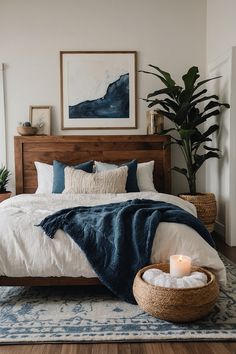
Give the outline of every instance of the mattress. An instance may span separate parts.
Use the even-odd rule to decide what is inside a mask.
[[[36,226],[45,217],[61,209],[79,206],[91,206],[124,201],[137,198],[142,198],[173,203],[196,216],[196,210],[192,204],[172,195],[150,192],[140,192],[136,193],[112,194],[27,194],[15,196],[5,201],[0,204],[0,275],[12,277],[59,277],[63,276],[74,277],[97,277],[87,260],[83,252],[71,238],[61,230],[57,231],[54,240],[47,237],[41,228]],[[170,255],[181,254],[191,256],[193,265],[206,267],[212,270],[216,275],[220,283],[224,284],[226,280],[226,274],[224,265],[215,249],[214,249],[191,228],[182,224],[161,222],[157,228],[152,248],[151,263],[168,262]]]

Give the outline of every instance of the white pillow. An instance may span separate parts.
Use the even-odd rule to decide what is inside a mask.
[[[37,175],[38,186],[36,192],[35,191],[36,194],[45,193],[52,193],[53,181],[53,166],[48,164],[36,161],[34,163],[36,167]]]
[[[88,173],[82,170],[78,170],[71,167],[66,167],[64,171],[65,171],[65,188],[63,193],[76,193],[74,194],[82,193],[86,194],[91,193],[91,194],[110,193],[126,193],[126,183],[128,172],[128,167],[124,166],[117,169],[112,170],[92,173]]]
[[[137,183],[140,191],[150,191],[157,192],[154,185],[153,180],[154,161],[148,161],[150,162],[138,163],[137,170]]]

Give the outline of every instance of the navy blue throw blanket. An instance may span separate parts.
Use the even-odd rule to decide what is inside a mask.
[[[178,207],[168,203],[143,199],[135,199],[119,203],[115,203],[90,207],[76,207],[62,210],[50,215],[40,222],[37,226],[41,226],[47,235],[52,239],[58,229],[61,229],[69,235],[79,246],[85,253],[87,258],[101,282],[119,297],[130,303],[136,303],[132,291],[133,280],[138,270],[150,263],[150,259],[153,241],[157,227],[160,222],[170,222],[186,224],[196,230],[210,245],[214,247],[214,242],[211,236],[200,221],[189,213]]]

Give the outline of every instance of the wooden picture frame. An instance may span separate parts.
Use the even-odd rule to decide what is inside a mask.
[[[62,119],[61,126],[62,130],[87,129],[137,129],[136,104],[136,51],[60,51],[60,58],[61,90],[61,105]]]
[[[29,119],[32,126],[36,126],[38,128],[37,135],[51,135],[51,106],[30,106],[29,109]]]

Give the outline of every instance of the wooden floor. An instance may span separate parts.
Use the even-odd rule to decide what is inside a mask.
[[[190,343],[143,343],[139,344],[135,343],[124,343],[120,344],[116,343],[112,344],[55,344],[30,345],[8,346],[0,346],[0,353],[9,354],[82,354],[153,354],[224,354],[231,354],[236,353],[236,343],[202,343],[192,342]]]
[[[38,354],[142,354],[188,354],[186,353],[195,354],[236,354],[236,339],[235,342],[191,342],[183,343],[185,342],[176,343],[178,342],[148,343],[113,343],[105,344],[107,343],[99,344],[50,344],[28,345],[4,345],[0,346],[0,354],[31,354],[29,353]],[[215,236],[217,248],[219,250],[226,256],[236,263],[236,247],[229,247],[223,243],[219,237]]]

